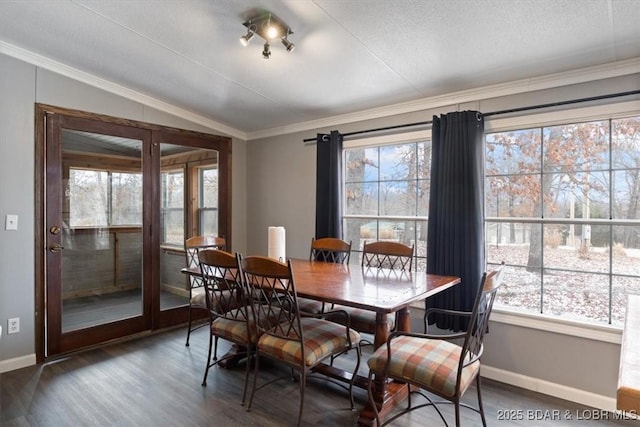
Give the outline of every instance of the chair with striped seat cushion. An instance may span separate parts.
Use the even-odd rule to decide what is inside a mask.
[[[363,274],[371,274],[406,275],[410,274],[412,267],[414,247],[399,242],[387,241],[374,241],[376,242],[364,243],[362,257]],[[349,314],[352,327],[362,333],[374,334],[376,329],[376,313],[370,311],[349,307],[337,306],[334,308],[347,311]],[[395,316],[387,316],[387,321],[389,326],[389,330],[394,330],[396,321]],[[364,341],[363,344],[373,344],[368,341]]]
[[[217,359],[217,345],[220,337],[246,349],[248,359],[254,350],[257,339],[257,330],[251,310],[247,308],[248,298],[244,289],[238,262],[238,256],[218,249],[205,249],[200,251],[198,255],[205,294],[205,301],[210,317],[209,351],[202,386],[206,385],[208,373],[211,367],[221,362],[225,358]],[[242,402],[245,402],[249,373],[249,361],[246,362],[245,381]],[[212,342],[215,343],[212,358]]]
[[[478,412],[481,416],[483,426],[487,425],[482,405],[480,377],[480,360],[483,350],[483,340],[496,294],[501,282],[502,268],[484,273],[477,293],[472,312],[449,312],[453,315],[462,315],[469,318],[469,326],[466,332],[438,335],[396,331],[390,335],[385,345],[380,346],[368,360],[369,372],[369,399],[376,415],[377,425],[382,426],[411,411],[427,406],[433,406],[447,426],[446,420],[437,405],[443,403],[454,403],[456,426],[460,426],[460,405]],[[374,376],[403,382],[407,384],[409,394],[408,407],[387,420],[382,424],[374,401]],[[477,409],[461,402],[461,398],[475,379],[478,402]],[[427,403],[413,406],[411,400],[411,393],[418,393],[427,399]],[[444,401],[435,401],[421,391],[424,390],[438,396]],[[463,340],[461,345],[448,341],[455,338]]]
[[[251,395],[248,406],[250,411],[257,390],[273,382],[273,379],[258,387],[260,360],[265,357],[285,364],[298,373],[300,378],[300,399],[297,426],[301,424],[304,405],[306,378],[313,369],[325,360],[344,353],[352,349],[356,350],[357,360],[349,387],[351,409],[354,409],[353,384],[360,362],[359,333],[349,327],[348,316],[345,311],[340,314],[345,317],[344,324],[338,324],[324,319],[325,314],[308,314],[302,315],[299,309],[293,274],[290,261],[283,263],[267,257],[252,256],[239,259],[244,281],[257,322],[258,338],[256,346],[255,371]],[[338,316],[336,312],[330,314]]]
[[[215,236],[205,235],[195,236],[186,239],[184,246],[186,261],[186,266],[183,271],[199,269],[199,260],[198,255],[201,250],[208,249],[217,249],[226,250],[226,242],[224,238]],[[202,278],[198,275],[194,274],[188,274],[189,305],[187,335],[185,346],[189,346],[190,334],[195,330],[207,324],[200,324],[194,327],[192,326],[193,310],[206,310],[207,307],[205,297]]]

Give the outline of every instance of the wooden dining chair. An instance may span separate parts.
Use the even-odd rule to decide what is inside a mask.
[[[363,268],[382,268],[404,272],[411,272],[411,268],[413,257],[413,246],[408,246],[398,242],[386,241],[377,241],[369,243],[365,243],[363,248],[362,261]],[[362,333],[370,334],[374,334],[376,329],[376,313],[371,311],[361,309],[352,307],[345,307],[339,306],[335,308],[343,309],[348,312],[350,317],[351,327]],[[389,330],[394,330],[396,322],[395,316],[388,315],[387,320]],[[360,344],[372,344],[370,341],[366,340]],[[393,274],[392,271],[387,274]]]
[[[206,236],[194,236],[186,239],[184,246],[186,261],[186,266],[182,271],[198,271],[200,267],[198,255],[201,250],[206,249],[217,249],[226,250],[226,242],[224,238],[215,236]],[[189,346],[190,334],[195,330],[208,324],[200,324],[192,328],[193,310],[207,310],[207,305],[205,299],[205,295],[202,278],[197,274],[188,274],[189,297],[188,328],[185,346]]]
[[[248,300],[243,284],[238,262],[238,256],[218,249],[202,249],[198,254],[204,291],[206,296],[205,301],[210,317],[209,350],[202,385],[206,386],[209,369],[223,360],[217,358],[218,339],[222,338],[236,344],[247,351],[247,359],[249,359],[255,346],[256,332],[252,319],[252,314],[246,304]],[[249,373],[249,360],[247,360],[242,402],[245,402]],[[234,352],[233,357],[238,356]]]
[[[369,267],[384,268],[393,269],[406,270],[410,272],[412,270],[414,245],[409,246],[399,242],[389,241],[373,241],[375,242],[364,243],[362,257],[362,267]]]
[[[337,238],[328,237],[318,239],[312,238],[310,249],[309,260],[313,261],[328,262],[342,264],[348,264],[350,258],[352,241],[347,242]],[[325,309],[325,303],[306,298],[298,298],[298,304],[299,308],[302,312],[317,313],[322,313]],[[318,286],[322,286],[319,282]]]
[[[404,414],[426,406],[433,406],[447,426],[446,420],[437,405],[445,403],[454,403],[456,426],[460,426],[460,407],[463,406],[479,413],[481,417],[483,426],[487,425],[482,405],[480,371],[480,361],[483,351],[483,341],[495,298],[501,283],[502,267],[483,274],[476,296],[472,312],[466,312],[438,309],[430,309],[431,314],[437,312],[468,317],[469,325],[467,332],[442,335],[417,333],[398,331],[392,333],[385,344],[378,348],[369,359],[368,391],[370,403],[374,409],[378,427],[386,425]],[[374,390],[374,377],[392,379],[405,383],[409,393],[408,404],[406,409],[387,420],[382,424],[375,404],[374,393],[379,391]],[[461,398],[475,379],[476,384],[478,404],[476,408],[461,402]],[[412,406],[412,393],[418,393],[428,400],[425,404]],[[435,401],[422,391],[439,396],[443,401]],[[453,339],[463,339],[462,345],[449,341]]]
[[[352,242],[348,242],[337,238],[329,237],[317,239],[313,237],[311,242],[309,259],[311,260],[335,263],[344,264],[348,264],[350,258]]]
[[[246,288],[251,300],[250,306],[254,311],[254,315],[257,320],[258,338],[256,346],[255,369],[252,390],[247,410],[251,409],[257,391],[275,380],[270,380],[258,386],[258,381],[261,358],[267,358],[284,364],[299,374],[300,398],[297,425],[301,424],[303,412],[307,377],[313,369],[327,359],[354,349],[357,354],[357,362],[350,381],[349,390],[351,409],[354,409],[353,385],[360,362],[359,333],[348,327],[348,316],[346,312],[341,312],[345,325],[341,325],[324,319],[325,314],[301,316],[298,306],[298,302],[290,259],[285,264],[267,257],[252,256],[240,259],[240,264]],[[332,311],[333,316],[339,314]]]

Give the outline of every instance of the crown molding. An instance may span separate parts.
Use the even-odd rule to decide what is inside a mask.
[[[502,83],[493,85],[410,101],[372,109],[310,121],[248,133],[246,139],[251,140],[275,136],[289,133],[311,131],[361,121],[438,108],[503,96],[513,95],[598,80],[640,73],[640,57],[631,59],[531,78]]]
[[[140,92],[90,74],[41,55],[0,40],[0,53],[56,73],[91,86],[159,110],[209,128],[232,137],[246,140],[247,134],[241,131],[187,110],[181,108]]]

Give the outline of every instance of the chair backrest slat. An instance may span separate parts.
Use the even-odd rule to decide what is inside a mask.
[[[327,237],[318,239],[313,238],[311,244],[310,255],[309,259],[311,260],[336,263],[345,264],[349,264],[352,243],[336,238]]]
[[[498,290],[501,285],[504,265],[494,270],[484,273],[476,297],[465,339],[462,348],[462,361],[459,370],[459,374],[461,374],[462,368],[480,359],[483,349],[483,339],[488,327],[488,322]]]
[[[303,344],[303,337],[295,287],[290,261],[283,263],[267,257],[259,256],[251,256],[239,259],[244,280],[250,299],[250,305],[257,320],[258,334],[267,334],[292,340],[298,341]],[[304,352],[304,345],[300,346]]]
[[[205,249],[217,249],[226,250],[226,242],[224,238],[215,236],[204,235],[202,236],[194,236],[185,240],[185,248],[187,268],[197,268],[199,264],[198,255],[198,251]]]
[[[240,271],[237,256],[218,249],[204,249],[199,252],[199,263],[206,296],[206,304],[212,318],[222,317],[234,320],[247,321],[246,294],[244,290]]]
[[[387,241],[374,241],[376,242],[365,243],[363,248],[362,265],[368,267],[385,268],[412,271],[414,245],[408,246],[399,242]]]

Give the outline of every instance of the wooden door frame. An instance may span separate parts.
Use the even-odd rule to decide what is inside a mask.
[[[194,144],[187,145],[210,149],[219,150],[219,214],[220,234],[224,235],[229,245],[231,241],[231,138],[158,125],[44,104],[35,103],[35,193],[34,197],[35,209],[34,246],[35,312],[35,346],[37,363],[45,362],[46,346],[46,317],[46,258],[47,254],[46,205],[46,183],[47,173],[46,146],[47,116],[58,115],[93,120],[105,123],[107,127],[113,124],[129,126],[151,131],[152,135],[151,144],[156,155],[152,158],[156,159],[146,173],[159,173],[159,146],[160,142],[177,143],[196,140]],[[157,235],[152,237],[151,247],[147,249],[150,256],[158,255],[159,242]],[[154,224],[158,223],[159,212],[152,212],[150,218],[144,218]],[[159,281],[159,271],[148,271],[152,281]],[[157,328],[165,327],[156,316],[153,321]],[[155,195],[158,189],[152,186]]]

